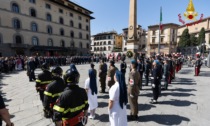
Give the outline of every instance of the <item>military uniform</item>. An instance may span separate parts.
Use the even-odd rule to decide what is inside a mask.
[[[149,62],[145,64],[145,85],[148,86],[149,80],[149,75],[151,67]]]
[[[117,69],[116,67],[110,66],[110,69],[109,67],[107,78],[108,76],[108,85],[110,89],[111,87],[111,86],[115,84],[114,77],[115,73]]]
[[[104,93],[105,93],[106,86],[106,82],[107,68],[107,64],[105,63],[101,63],[99,66],[99,78],[101,79],[99,79],[101,86],[101,92]]]
[[[128,83],[128,101],[130,105],[130,110],[131,108],[130,115],[133,116],[137,116],[138,114],[138,103],[139,87],[140,75],[138,71],[135,69],[136,70],[132,70],[129,74]]]
[[[52,76],[51,72],[47,71],[49,70],[44,70],[43,72],[39,74],[37,79],[36,80],[36,87],[35,85],[37,92],[38,90],[40,97],[40,99],[43,103],[44,99],[44,92],[48,84],[52,82]]]

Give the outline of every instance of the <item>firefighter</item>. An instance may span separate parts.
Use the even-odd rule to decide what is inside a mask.
[[[78,86],[80,74],[79,75],[78,71],[71,69],[70,69],[66,71],[64,78],[64,82],[66,83],[67,87],[65,90],[57,100],[53,108],[53,117],[55,122],[56,120],[56,125],[59,126],[84,126],[87,122],[87,117],[88,107],[89,107],[87,94],[85,90],[86,89],[81,88]]]
[[[36,86],[35,86],[38,93],[39,91],[40,99],[42,102],[43,104],[44,100],[44,92],[46,88],[47,85],[52,82],[52,75],[50,71],[49,72],[49,67],[47,63],[43,63],[41,67],[41,68],[43,72],[39,74],[38,73],[38,78],[36,80]]]
[[[52,110],[55,103],[57,99],[64,90],[66,86],[65,85],[63,79],[61,78],[63,71],[61,67],[57,66],[53,68],[51,72],[52,73],[52,77],[54,81],[52,82],[48,85],[47,86],[44,93],[44,115],[47,119],[48,118],[52,117]]]

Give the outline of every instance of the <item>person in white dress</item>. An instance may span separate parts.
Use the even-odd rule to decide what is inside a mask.
[[[90,114],[89,118],[92,119],[96,118],[95,117],[95,113],[97,106],[98,108],[97,95],[97,88],[96,77],[97,73],[95,69],[94,68],[94,64],[91,64],[91,69],[89,71],[89,77],[90,78],[86,79],[85,84],[85,89],[87,93],[88,97],[88,101]]]
[[[127,126],[127,120],[126,105],[128,101],[127,96],[127,90],[125,82],[125,78],[123,74],[119,71],[117,69],[115,76],[114,75],[115,84],[110,88],[109,93],[109,103],[108,108],[109,116],[109,120],[111,124],[111,126]]]

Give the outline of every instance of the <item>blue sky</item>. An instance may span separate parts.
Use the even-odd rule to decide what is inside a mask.
[[[129,0],[70,0],[94,12],[92,16],[96,18],[97,19],[92,20],[91,23],[91,35],[98,34],[96,33],[108,31],[115,30],[119,33],[122,33],[122,29],[127,27],[128,25],[129,9]],[[186,10],[189,0],[137,0],[138,2],[138,9],[137,14],[138,12],[138,18],[137,20],[138,24],[142,25],[143,28],[147,29],[149,25],[159,24],[160,17],[160,6],[162,6],[163,19],[163,23],[174,23],[181,24],[178,20],[178,15],[179,13],[183,14]],[[210,0],[193,0],[195,9],[198,12],[199,16],[196,18],[199,19],[200,17],[201,12],[202,13],[204,14],[204,18],[210,16]],[[183,15],[182,18],[184,19]]]

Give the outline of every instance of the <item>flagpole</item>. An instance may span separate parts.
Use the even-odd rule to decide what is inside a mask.
[[[160,40],[161,42],[160,35],[161,27],[162,23],[161,25],[162,12],[162,6],[160,9],[160,17],[159,30],[159,36],[158,49],[158,53],[160,56]]]

